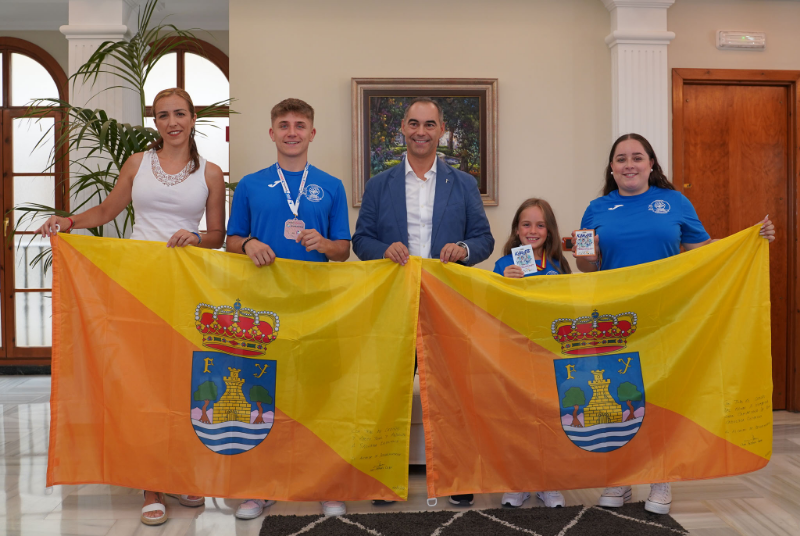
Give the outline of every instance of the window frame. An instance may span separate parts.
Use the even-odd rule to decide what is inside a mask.
[[[2,94],[2,103],[0,107],[2,130],[2,146],[0,150],[0,164],[3,180],[0,196],[4,217],[13,222],[14,191],[13,184],[15,176],[42,175],[38,173],[13,173],[13,120],[25,114],[28,106],[12,106],[11,54],[22,54],[35,61],[45,69],[54,81],[61,101],[68,101],[68,80],[64,71],[55,59],[44,49],[26,40],[10,37],[0,37],[0,54],[2,58],[2,83],[0,87]],[[0,351],[0,366],[35,365],[50,365],[52,346],[16,346],[16,327],[17,319],[15,294],[29,292],[47,292],[41,289],[16,289],[16,269],[14,241],[7,240],[4,235],[3,253],[0,264],[3,268],[2,285],[7,291],[3,293],[0,303],[2,310],[2,347]],[[67,146],[62,146],[58,152],[53,172],[42,174],[53,176],[55,193],[54,198],[55,208],[69,211],[69,173]],[[64,112],[55,106],[39,108],[49,112],[46,116],[55,118],[54,136],[57,141],[63,133],[61,122]],[[33,235],[31,231],[16,233],[22,235]]]

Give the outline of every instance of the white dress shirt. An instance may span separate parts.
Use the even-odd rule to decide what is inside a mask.
[[[432,222],[435,192],[437,159],[434,159],[432,168],[424,174],[424,179],[420,179],[415,173],[405,158],[405,184],[408,236],[408,247],[410,255],[431,258]]]

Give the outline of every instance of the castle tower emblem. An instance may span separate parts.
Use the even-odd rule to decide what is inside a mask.
[[[226,386],[226,390],[218,402],[214,405],[213,423],[216,424],[228,421],[238,421],[250,424],[251,410],[251,404],[247,402],[242,391],[242,385],[245,380],[239,378],[240,369],[229,368],[230,375],[223,378]]]
[[[234,455],[256,448],[267,438],[274,424],[276,408],[277,360],[266,358],[267,348],[277,339],[280,326],[279,315],[272,311],[246,307],[237,299],[234,304],[217,306],[205,303],[198,304],[194,312],[194,324],[198,332],[198,348],[201,343],[204,348],[192,352],[191,379],[190,420],[198,439],[209,449],[217,454]]]
[[[603,379],[604,370],[592,370],[595,379],[589,383],[593,393],[591,401],[584,410],[584,427],[593,426],[597,424],[607,424],[611,423],[622,422],[622,411],[621,407],[611,395],[608,388],[611,381]]]
[[[614,353],[626,348],[629,337],[637,331],[637,313],[631,311],[618,314],[601,314],[595,309],[591,315],[574,318],[560,318],[553,321],[551,327],[552,337],[561,345],[561,353],[567,357],[553,360],[558,393],[562,428],[570,441],[583,450],[599,453],[609,452],[620,448],[632,440],[641,427],[645,413],[645,396],[639,352]]]

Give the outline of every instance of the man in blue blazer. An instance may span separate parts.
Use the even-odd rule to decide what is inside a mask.
[[[444,163],[436,155],[439,140],[445,131],[441,106],[425,96],[412,101],[406,110],[400,131],[405,135],[408,151],[403,162],[375,176],[367,182],[352,242],[354,250],[360,260],[390,259],[404,266],[410,255],[439,259],[443,262],[457,262],[467,265],[474,265],[488,258],[493,250],[494,242],[475,178]]]
[[[407,109],[400,128],[406,139],[407,155],[402,163],[373,177],[367,182],[352,242],[354,250],[360,260],[389,259],[403,266],[411,254],[425,258],[439,258],[443,263],[452,262],[473,265],[487,259],[493,251],[494,242],[475,178],[449,166],[436,157],[438,143],[445,131],[441,107],[433,100],[423,97],[412,100]],[[466,506],[473,504],[473,494],[450,496],[450,503]],[[372,501],[379,505],[387,501]]]

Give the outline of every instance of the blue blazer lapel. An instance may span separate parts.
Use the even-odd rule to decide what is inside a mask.
[[[402,243],[408,247],[408,225],[405,186],[405,162],[403,161],[394,167],[389,177],[388,183],[388,187],[391,199],[391,204],[393,205],[398,229]]]
[[[451,168],[445,164],[442,160],[437,157],[437,170],[432,221],[433,230],[432,228],[431,246],[433,251],[438,231],[444,215],[454,183],[454,179]]]

